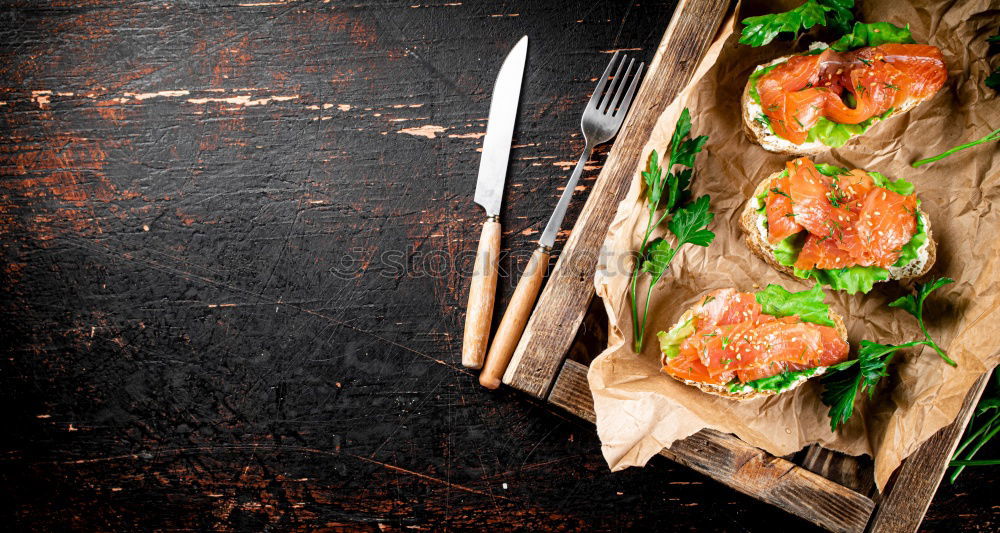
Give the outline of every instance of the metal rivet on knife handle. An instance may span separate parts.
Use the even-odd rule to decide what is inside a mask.
[[[498,262],[501,232],[501,226],[495,217],[490,217],[484,224],[481,234],[470,287],[462,350],[462,365],[469,368],[478,369],[482,367],[489,337],[497,279]]]
[[[532,310],[546,273],[549,260],[550,248],[540,245],[533,253],[526,268],[515,289],[490,348],[485,365],[479,377],[480,385],[492,389],[499,387],[503,375],[523,332],[525,325]]]

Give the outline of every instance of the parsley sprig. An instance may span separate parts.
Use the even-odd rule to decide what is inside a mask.
[[[746,18],[741,21],[744,26],[739,43],[757,47],[770,43],[781,33],[793,33],[797,37],[800,31],[807,30],[817,25],[830,26],[842,34],[848,31],[854,18],[852,11],[854,0],[807,0],[802,5],[789,11]]]
[[[1000,140],[1000,129],[997,129],[984,137],[952,148],[942,153],[935,156],[919,160],[913,163],[912,162],[912,167],[916,168],[926,164],[938,161],[958,152],[977,145],[998,140]]]
[[[966,432],[966,436],[957,448],[949,465],[955,468],[949,478],[952,484],[966,466],[996,465],[1000,463],[999,459],[973,459],[977,452],[988,442],[1000,432],[1000,371],[994,371],[991,391],[982,397],[977,407],[974,420],[978,422],[978,427],[970,423]]]
[[[663,167],[659,166],[659,154],[654,150],[650,154],[648,170],[641,172],[646,188],[648,219],[641,246],[637,268],[633,269],[629,286],[635,351],[640,352],[643,345],[650,299],[653,287],[662,277],[679,250],[686,244],[708,246],[716,235],[705,228],[712,222],[714,215],[710,210],[710,197],[705,195],[693,200],[691,188],[695,155],[700,152],[707,140],[707,136],[690,137],[691,123],[689,110],[685,108],[680,115],[670,142],[668,163]],[[651,276],[640,317],[637,293],[638,279],[641,272]],[[674,237],[674,244],[661,237],[650,240],[653,232],[667,217],[671,217],[666,227]]]
[[[902,309],[906,311],[917,318],[919,326],[924,334],[925,339],[919,342],[933,348],[943,360],[951,366],[956,367],[957,363],[948,357],[945,353],[931,338],[925,325],[923,318],[923,305],[925,300],[930,293],[946,284],[954,283],[953,279],[945,277],[946,278],[937,278],[926,284],[916,284],[916,293],[903,296],[890,303],[889,306]]]
[[[955,282],[949,278],[938,278],[926,284],[917,284],[915,294],[906,295],[890,303],[891,307],[901,308],[916,317],[925,339],[907,342],[898,345],[882,344],[862,339],[857,358],[831,366],[830,371],[821,380],[824,386],[821,398],[824,404],[830,407],[831,430],[835,430],[852,416],[856,397],[859,392],[872,396],[878,383],[888,375],[887,369],[895,353],[906,348],[923,345],[932,347],[944,361],[952,366],[957,366],[934,341],[930,336],[923,321],[923,308],[924,302],[930,293],[944,285]]]

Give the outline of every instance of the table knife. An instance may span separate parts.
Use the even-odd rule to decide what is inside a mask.
[[[485,209],[487,217],[481,232],[470,285],[462,349],[462,365],[475,370],[482,367],[490,331],[497,280],[497,271],[501,232],[499,213],[502,198],[527,51],[527,36],[523,36],[505,59],[495,84],[491,100],[487,129],[483,144],[474,201]]]

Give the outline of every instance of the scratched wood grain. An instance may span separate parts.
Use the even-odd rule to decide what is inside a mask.
[[[579,108],[593,85],[590,73],[616,49],[631,49],[648,61],[671,15],[671,1],[483,1],[225,2],[25,1],[0,1],[0,338],[4,347],[0,365],[0,502],[2,522],[23,530],[300,529],[388,530],[457,528],[648,529],[774,530],[775,523],[806,530],[809,525],[670,462],[609,474],[591,426],[507,391],[486,393],[460,365],[461,320],[481,213],[471,200],[491,86],[502,55],[524,33],[532,41],[504,213],[504,269],[522,268],[583,142],[577,135]],[[943,485],[924,525],[939,531],[997,527],[995,475],[971,468],[955,486]],[[590,190],[607,150],[584,173],[581,192]],[[513,288],[504,276],[497,306],[501,309]]]

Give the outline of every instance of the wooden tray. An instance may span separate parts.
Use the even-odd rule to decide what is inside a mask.
[[[579,347],[597,343],[606,320],[593,318],[604,311],[594,301],[593,279],[598,251],[614,214],[631,181],[642,149],[658,116],[690,78],[699,61],[733,7],[728,0],[681,0],[661,41],[633,107],[537,303],[503,381],[510,386],[561,407],[593,423],[595,417],[585,372],[594,352]],[[737,490],[778,507],[832,531],[916,531],[945,472],[948,462],[988,380],[984,375],[973,385],[955,422],[939,431],[904,462],[881,495],[874,488],[872,461],[866,457],[856,458],[815,446],[783,459],[747,444],[734,436],[706,429],[660,452],[663,456],[687,466]],[[589,315],[588,327],[579,328]]]

